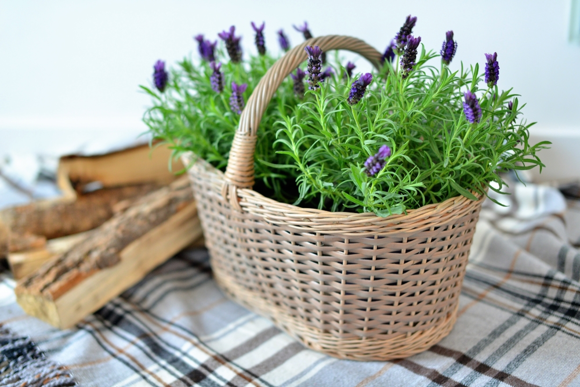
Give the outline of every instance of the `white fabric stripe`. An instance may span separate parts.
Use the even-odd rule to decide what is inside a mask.
[[[306,380],[316,373],[326,365],[330,364],[337,359],[309,350],[304,350],[289,359],[281,366],[274,369],[262,376],[263,380],[275,386],[278,386],[308,370],[310,368],[317,362],[324,359],[296,382]]]
[[[281,349],[286,346],[295,342],[292,338],[285,333],[280,333],[246,354],[235,360],[236,364],[245,369],[249,369],[273,356]]]
[[[14,281],[3,278],[0,287],[0,307],[6,306],[12,304],[16,302],[16,298],[14,292]]]
[[[261,332],[273,326],[271,322],[261,317],[255,319],[251,319],[233,331],[216,340],[210,341],[209,342],[205,341],[206,346],[219,353],[224,353],[257,335]]]
[[[243,324],[251,320],[259,319],[260,317],[252,313],[248,313],[248,314],[234,321],[218,331],[204,336],[199,336],[199,340],[207,343],[219,338],[229,332],[230,332],[238,326]]]

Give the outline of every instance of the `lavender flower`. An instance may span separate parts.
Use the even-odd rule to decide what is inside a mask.
[[[396,47],[394,39],[387,47],[385,51],[381,57],[381,63],[383,63],[386,61],[392,62],[393,61],[395,57],[395,53],[394,51]]]
[[[298,26],[300,27],[294,26],[293,26],[295,30],[299,31],[297,32],[302,32],[303,36],[305,40],[311,39],[313,36],[310,31],[308,27],[308,23],[305,21],[303,26]]]
[[[372,74],[367,73],[364,74],[352,84],[351,90],[347,101],[350,105],[354,105],[358,103],[363,97],[367,87],[372,81]]]
[[[470,123],[476,123],[480,121],[482,116],[481,108],[477,99],[476,95],[469,91],[464,94],[464,101],[463,105],[466,118]]]
[[[487,61],[485,69],[485,80],[489,88],[497,84],[499,77],[499,65],[497,59],[497,53],[492,54],[494,55],[489,54],[485,54]]]
[[[288,51],[290,49],[290,45],[289,41],[287,37],[284,33],[282,29],[281,28],[278,32],[277,30],[278,35],[278,39],[280,46],[284,51]]]
[[[403,55],[401,59],[402,77],[407,78],[415,65],[415,62],[417,54],[417,48],[421,41],[421,37],[414,38],[411,34],[407,40]]]
[[[198,42],[198,51],[201,57],[203,58],[204,56],[204,37],[203,33],[198,35],[193,38]]]
[[[231,26],[229,32],[224,31],[218,35],[221,39],[225,41],[228,54],[230,58],[233,63],[238,63],[241,61],[242,51],[240,44],[241,37],[235,37],[235,26]]]
[[[298,68],[297,67],[296,74],[290,74],[294,82],[293,89],[296,96],[301,99],[304,97],[305,90],[305,86],[304,85],[303,80],[305,77],[306,73],[302,70]]]
[[[368,157],[364,164],[365,173],[369,176],[374,176],[383,169],[386,163],[386,158],[390,157],[391,153],[391,149],[387,145],[383,145],[375,155]]]
[[[220,70],[222,65],[221,63],[217,63],[214,61],[210,63],[210,67],[212,68],[213,72],[211,76],[210,77],[211,86],[213,90],[217,93],[222,93],[224,89],[224,82],[223,75]]]
[[[308,27],[308,23],[305,21],[303,26],[297,27],[298,26],[293,26],[296,30],[303,33],[303,36],[305,40],[307,40],[313,38],[313,36]],[[324,51],[321,56],[321,60],[322,64],[326,64],[326,54]]]
[[[154,65],[154,69],[153,78],[155,86],[160,92],[164,92],[168,81],[168,74],[165,68],[165,61],[158,60]]]
[[[320,75],[320,81],[323,82],[328,78],[335,74],[332,68],[331,67],[327,67]]]
[[[247,84],[238,85],[233,81],[231,85],[232,89],[232,93],[230,99],[230,107],[232,111],[238,114],[241,114],[245,104],[243,97],[243,94],[247,88]]]
[[[508,101],[508,108],[510,111],[513,110],[513,101]]]
[[[344,79],[345,78],[352,78],[352,72],[356,67],[357,66],[353,63],[349,61],[345,67]]]
[[[453,31],[447,31],[446,34],[446,41],[443,42],[442,48],[440,53],[442,58],[442,62],[446,65],[449,65],[456,53],[457,47],[457,42],[453,38],[454,34]]]
[[[398,54],[401,55],[404,49],[415,25],[418,17],[413,17],[410,15],[408,15],[405,22],[398,33],[396,34],[395,38]]]
[[[193,38],[198,41],[198,51],[203,60],[210,62],[215,60],[215,50],[217,43],[217,41],[212,42],[208,40],[204,40],[204,35],[199,34]]]
[[[321,75],[320,75],[322,63],[321,58],[322,51],[319,46],[306,46],[305,49],[309,56],[308,59],[308,63],[307,72],[309,76],[309,90],[315,90],[319,88],[319,83],[321,80]]]
[[[265,55],[266,51],[264,34],[263,33],[265,27],[265,23],[264,21],[260,27],[255,27],[257,26],[253,23],[255,22],[251,22],[252,27],[256,33],[255,39],[255,43],[257,48],[260,55]]]

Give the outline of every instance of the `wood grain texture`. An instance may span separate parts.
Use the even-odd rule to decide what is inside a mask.
[[[57,183],[65,197],[74,198],[90,183],[98,182],[102,187],[114,187],[147,183],[152,183],[158,185],[166,185],[177,178],[170,170],[168,162],[171,158],[171,151],[166,144],[156,145],[152,148],[147,144],[141,145],[105,154],[88,156],[80,155],[72,155],[60,157],[57,173]],[[184,166],[177,160],[171,164],[174,171],[178,171]]]
[[[15,290],[18,302],[27,313],[42,319],[59,328],[68,328],[97,309],[145,276],[149,271],[200,237],[202,232],[191,190],[185,177],[140,199],[123,213],[117,215],[98,228],[89,236],[33,274],[20,281]]]

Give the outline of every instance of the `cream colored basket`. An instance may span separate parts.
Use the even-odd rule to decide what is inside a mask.
[[[247,308],[271,319],[275,324],[310,348],[341,358],[361,360],[384,360],[407,357],[427,349],[450,333],[456,318],[459,296],[471,243],[483,198],[477,201],[456,197],[439,204],[429,205],[402,215],[381,218],[372,213],[336,213],[299,207],[271,200],[252,190],[256,129],[270,99],[283,80],[306,58],[305,45],[319,45],[323,51],[341,49],[356,52],[378,67],[381,54],[361,40],[342,36],[327,36],[312,39],[291,50],[271,68],[257,86],[244,111],[233,143],[226,174],[198,159],[189,170],[216,281],[227,295]]]

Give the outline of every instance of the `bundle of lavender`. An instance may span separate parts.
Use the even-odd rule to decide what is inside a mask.
[[[536,153],[550,143],[529,144],[529,124],[520,118],[522,107],[512,90],[500,90],[498,86],[500,72],[497,53],[485,55],[485,71],[480,71],[479,64],[455,71],[449,69],[458,48],[453,32],[448,30],[440,52],[426,51],[419,37],[411,34],[418,18],[409,16],[383,54],[381,71],[373,73],[355,74],[356,65],[350,62],[343,64],[337,55],[332,63],[326,63],[325,53],[317,46],[307,46],[308,62],[292,74],[276,92],[260,124],[255,157],[256,191],[280,201],[333,211],[373,212],[380,216],[397,214],[459,195],[476,200],[474,193],[485,195],[488,187],[499,192],[504,184],[501,172],[544,167]],[[257,54],[245,57],[234,27],[217,35],[222,42],[206,40],[203,35],[196,36],[200,60],[184,59],[168,74],[164,62],[158,61],[154,68],[154,88],[141,87],[153,97],[154,106],[146,111],[144,119],[153,135],[171,144],[175,155],[190,151],[224,171],[230,148],[244,103],[261,78],[276,60],[265,45],[264,22],[259,26],[253,23]],[[282,52],[291,48],[287,36],[279,29],[278,38]],[[307,39],[313,37],[306,23],[297,29]]]

